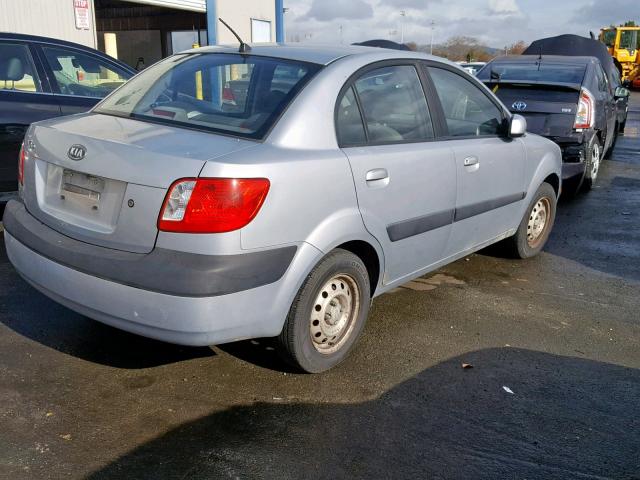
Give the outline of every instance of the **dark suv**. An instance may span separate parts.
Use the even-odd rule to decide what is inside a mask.
[[[595,57],[523,55],[497,58],[480,71],[478,76],[503,102],[511,111],[522,115],[527,119],[528,131],[551,139],[560,146],[563,154],[563,179],[567,188],[576,191],[581,187],[589,191],[596,181],[601,161],[613,149],[620,126],[616,99],[629,96],[629,91],[621,87],[613,87],[599,60]]]
[[[45,119],[87,111],[100,100],[135,74],[132,68],[96,50],[73,43],[49,38],[0,32],[0,206],[17,190],[17,167],[19,151],[27,128],[31,123]]]

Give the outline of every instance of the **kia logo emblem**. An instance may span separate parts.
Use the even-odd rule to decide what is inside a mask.
[[[78,161],[82,160],[85,157],[86,153],[86,148],[82,145],[77,145],[77,144],[71,146],[68,151],[68,156],[71,160]]]
[[[513,102],[512,108],[517,111],[522,111],[526,109],[527,108],[527,104],[523,101],[518,101],[514,103]]]

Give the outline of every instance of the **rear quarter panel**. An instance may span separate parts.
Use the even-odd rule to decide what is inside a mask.
[[[533,134],[527,134],[522,140],[525,146],[526,157],[525,168],[525,178],[528,182],[527,191],[527,195],[523,204],[523,209],[521,218],[540,185],[551,175],[556,175],[560,182],[562,177],[562,154],[559,146],[555,143],[543,137]]]
[[[265,202],[255,219],[240,232],[242,249],[264,248],[293,243],[306,242],[325,252],[346,241],[361,239],[369,240],[358,207],[351,170],[347,159],[339,149],[311,150],[287,149],[267,144],[263,144],[254,149],[226,157],[224,162],[208,162],[201,173],[202,177],[263,177],[269,179],[271,186]]]

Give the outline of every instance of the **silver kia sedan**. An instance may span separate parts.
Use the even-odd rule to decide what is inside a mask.
[[[88,113],[35,124],[28,130],[19,161],[20,199],[8,203],[4,216],[6,252],[16,269],[31,285],[56,301],[95,320],[145,336],[179,344],[201,346],[259,337],[277,337],[283,355],[304,372],[326,371],[344,359],[362,332],[373,297],[491,244],[501,242],[502,248],[519,258],[532,257],[541,251],[551,231],[561,187],[561,152],[554,143],[527,132],[524,118],[512,114],[479,82],[449,61],[418,53],[361,47],[270,46],[241,53],[234,47],[208,47],[174,55],[139,74]]]

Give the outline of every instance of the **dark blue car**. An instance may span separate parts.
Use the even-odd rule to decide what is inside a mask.
[[[109,93],[133,76],[137,72],[130,67],[98,51],[78,44],[50,38],[0,32],[0,205],[17,190],[17,167],[19,151],[26,130],[31,123],[50,118],[83,112],[88,110]]]

